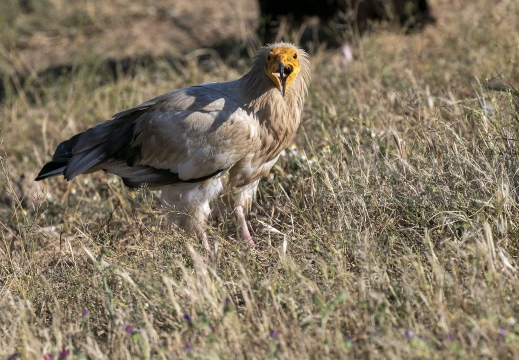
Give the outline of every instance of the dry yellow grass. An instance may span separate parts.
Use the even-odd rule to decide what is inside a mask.
[[[165,226],[164,215],[154,211],[159,204],[149,191],[130,192],[114,177],[96,174],[66,183],[59,178],[47,181],[42,192],[35,189],[31,180],[59,141],[122,110],[168,90],[202,82],[233,79],[246,70],[246,62],[230,67],[213,57],[201,63],[192,59],[174,67],[159,60],[115,81],[105,76],[108,71],[96,61],[77,62],[71,74],[51,79],[35,77],[19,94],[9,92],[0,110],[4,196],[0,208],[0,357],[41,358],[46,354],[82,359],[135,358],[394,358],[519,358],[519,317],[517,259],[519,247],[518,186],[516,141],[518,134],[517,100],[511,92],[486,89],[485,81],[500,75],[501,83],[519,87],[517,64],[519,58],[518,5],[516,1],[434,1],[430,2],[439,23],[420,34],[407,36],[379,29],[361,39],[354,63],[344,66],[335,52],[318,52],[313,58],[313,79],[302,125],[295,142],[262,185],[250,224],[259,248],[253,251],[233,238],[235,231],[215,219],[212,224],[220,247],[216,264],[206,265],[199,257],[204,252],[199,242]]]

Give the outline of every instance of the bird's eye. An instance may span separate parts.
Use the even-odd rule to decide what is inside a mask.
[[[293,59],[297,59],[297,54],[296,52],[293,56]]]

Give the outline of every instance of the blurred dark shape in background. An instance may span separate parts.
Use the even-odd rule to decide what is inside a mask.
[[[435,19],[432,15],[427,0],[301,0],[295,1],[259,0],[262,20],[262,24],[259,31],[267,43],[281,40],[286,35],[287,31],[292,31],[299,36],[303,45],[310,42],[317,44],[324,42],[331,46],[337,46],[345,41],[350,42],[355,38],[367,31],[373,22],[387,21],[401,27],[406,33],[421,29],[428,24],[434,23]]]

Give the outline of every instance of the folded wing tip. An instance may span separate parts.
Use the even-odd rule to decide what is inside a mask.
[[[66,167],[67,166],[62,163],[56,162],[50,162],[46,164],[45,164],[35,179],[35,181],[40,181],[45,179],[51,177],[63,174],[64,171]]]

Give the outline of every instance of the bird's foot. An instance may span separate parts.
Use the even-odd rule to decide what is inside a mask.
[[[250,233],[246,224],[245,223],[242,227],[241,232],[241,239],[248,243],[251,248],[255,248],[255,244]]]

